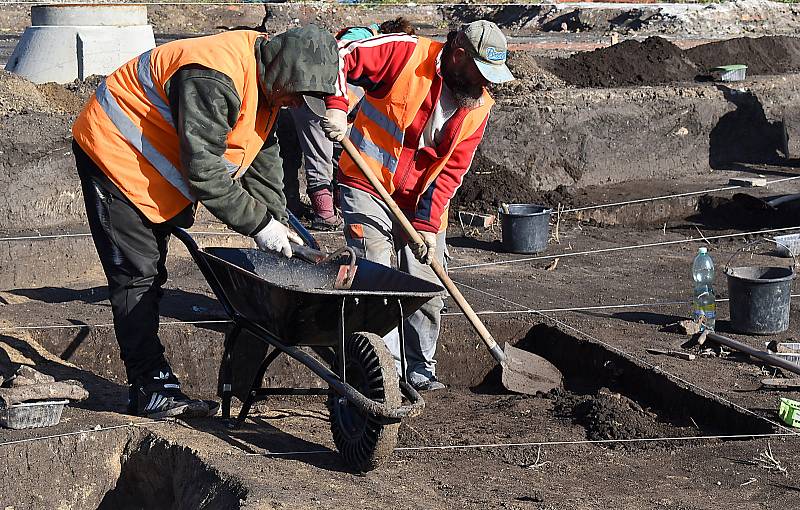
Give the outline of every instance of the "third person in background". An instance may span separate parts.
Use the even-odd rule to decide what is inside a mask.
[[[310,109],[306,103],[290,110],[294,122],[303,156],[308,195],[313,209],[312,230],[337,230],[342,226],[342,220],[336,209],[333,183],[334,169],[342,148],[326,137],[320,126],[321,118]],[[385,22],[362,27],[349,27],[341,30],[335,37],[341,41],[352,41],[370,38],[380,34],[401,33],[413,35],[416,29],[406,18],[399,17]],[[354,117],[360,99],[364,92],[358,87],[351,84],[348,89],[350,115]]]

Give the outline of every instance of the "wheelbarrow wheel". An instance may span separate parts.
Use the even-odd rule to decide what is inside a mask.
[[[348,464],[354,468],[363,472],[374,469],[389,457],[396,445],[398,439],[399,421],[392,422],[359,409],[338,395],[332,394],[329,400],[332,433],[335,445]],[[345,343],[346,379],[348,383],[368,398],[395,407],[400,406],[402,399],[394,359],[380,336],[365,332],[358,332],[351,335]]]

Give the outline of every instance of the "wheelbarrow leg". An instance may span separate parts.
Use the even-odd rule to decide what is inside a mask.
[[[400,382],[406,382],[406,378],[407,364],[405,348],[404,327],[404,322],[405,322],[402,303],[400,299],[397,300],[399,313],[398,324],[399,349],[400,353],[400,363],[401,367],[400,378]]]
[[[230,426],[230,428],[238,428],[243,424],[246,419],[250,409],[254,403],[258,398],[258,391],[262,386],[264,376],[268,367],[283,351],[273,347],[273,350],[266,356],[259,369],[253,381],[249,392],[236,420]]]
[[[232,364],[231,360],[233,347],[241,332],[241,327],[238,322],[234,322],[234,326],[228,334],[225,340],[221,374],[222,382],[222,390],[221,394],[222,400],[222,416],[223,420],[230,420],[230,409],[232,394]]]

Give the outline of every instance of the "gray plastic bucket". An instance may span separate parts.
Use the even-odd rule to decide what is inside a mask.
[[[749,334],[764,335],[780,333],[786,331],[789,325],[791,284],[796,276],[793,267],[728,267],[725,271],[728,286],[731,327],[734,331]]]
[[[537,253],[545,251],[549,237],[549,225],[552,209],[544,206],[532,204],[507,204],[505,208],[501,207],[499,213],[502,231],[502,243],[505,250],[509,252],[528,254]]]

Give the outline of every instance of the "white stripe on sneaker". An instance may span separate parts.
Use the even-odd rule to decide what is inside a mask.
[[[155,402],[158,397],[159,397],[158,393],[152,393],[150,402],[145,408],[145,410],[152,410],[154,407]]]

